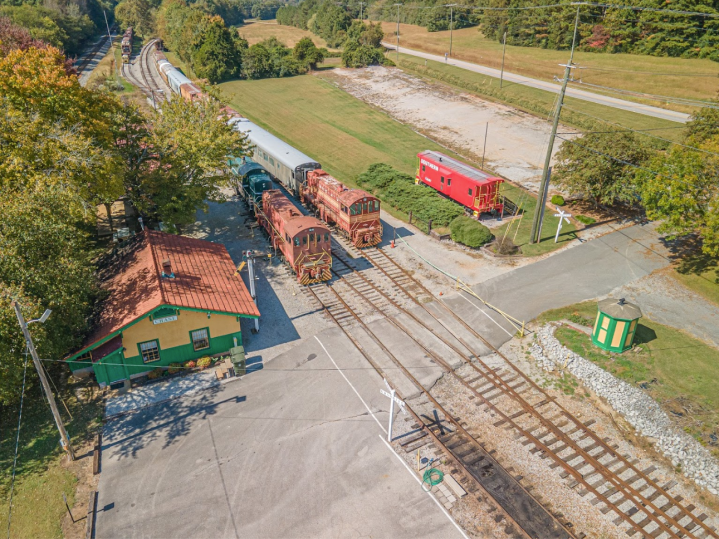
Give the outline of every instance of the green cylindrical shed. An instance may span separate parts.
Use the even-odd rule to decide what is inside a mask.
[[[618,300],[609,298],[598,302],[598,312],[592,335],[592,342],[599,347],[606,350],[621,353],[632,347],[638,321],[642,316],[640,308],[633,304],[626,302],[623,298]]]

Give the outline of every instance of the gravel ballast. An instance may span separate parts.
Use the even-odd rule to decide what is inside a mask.
[[[540,367],[550,372],[559,370],[571,373],[599,396],[604,398],[615,411],[620,414],[641,434],[650,439],[655,448],[671,460],[673,467],[681,466],[682,472],[699,486],[705,488],[715,496],[719,491],[719,465],[709,452],[692,437],[675,426],[667,415],[653,399],[642,390],[621,380],[562,345],[554,335],[559,323],[548,323],[538,329],[536,334],[537,340],[531,345],[531,354]]]

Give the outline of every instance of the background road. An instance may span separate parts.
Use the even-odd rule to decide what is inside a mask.
[[[689,121],[690,115],[683,113],[660,108],[602,95],[567,86],[566,95],[571,97],[641,114],[675,122],[684,123]],[[503,76],[504,80],[551,92],[556,94],[560,92],[561,85],[511,73],[505,70]],[[456,59],[449,59],[447,63],[453,66],[498,78],[500,77],[500,70]],[[445,58],[441,56],[410,49],[400,46],[399,49],[401,53],[444,63]],[[388,49],[395,50],[397,46],[384,42],[381,44]]]

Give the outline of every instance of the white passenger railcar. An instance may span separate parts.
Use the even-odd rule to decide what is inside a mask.
[[[261,165],[278,181],[295,195],[299,195],[301,185],[305,183],[307,172],[313,170],[321,168],[321,165],[306,155],[270,133],[245,118],[234,118],[229,122],[236,130],[246,133],[253,147],[253,160]]]

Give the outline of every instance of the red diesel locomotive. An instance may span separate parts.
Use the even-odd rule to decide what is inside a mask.
[[[473,216],[477,218],[484,212],[503,212],[503,200],[499,192],[500,186],[504,180],[472,167],[439,152],[426,150],[418,154],[418,166],[416,178],[416,184],[423,183],[438,191],[447,197],[459,203],[472,212]]]
[[[310,216],[304,216],[280,190],[273,189],[264,191],[262,195],[262,211],[257,213],[258,220],[268,233],[273,247],[280,250],[296,274],[299,282],[304,285],[324,281],[331,279],[332,256],[330,243],[331,237],[328,227],[318,219]]]
[[[354,246],[359,248],[377,245],[382,241],[382,225],[380,219],[380,200],[361,189],[350,189],[333,177],[321,169],[308,171],[306,184],[301,187],[301,198],[304,203],[312,206],[318,210],[322,220],[331,224],[336,224],[342,233],[350,239]]]

